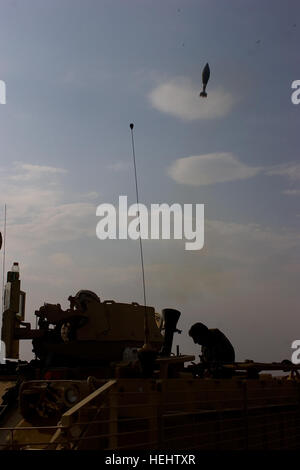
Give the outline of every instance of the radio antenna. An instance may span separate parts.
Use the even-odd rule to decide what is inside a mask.
[[[3,259],[2,274],[3,278],[2,285],[2,311],[3,313],[4,305],[4,295],[5,277],[5,264],[6,246],[6,214],[7,210],[6,207],[6,203],[4,206],[4,223],[3,242]]]
[[[140,218],[139,199],[137,172],[136,164],[135,151],[134,138],[133,131],[134,125],[132,122],[130,125],[131,132],[132,148],[133,161],[135,178],[136,198],[138,210],[138,215],[140,238],[139,236],[140,252],[141,266],[142,274],[143,292],[145,312],[144,313],[144,326],[145,342],[144,347],[149,345],[149,330],[147,314],[146,305],[147,307],[146,296],[145,276],[144,269],[144,263],[143,250],[141,232],[141,222]]]

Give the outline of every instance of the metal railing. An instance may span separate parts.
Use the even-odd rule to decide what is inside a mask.
[[[119,379],[109,381],[90,394],[63,414],[57,426],[0,428],[9,432],[10,439],[5,448],[19,449],[38,448],[49,449],[101,449],[105,450],[126,449],[213,449],[217,450],[240,449],[279,449],[300,448],[299,440],[300,430],[300,383],[288,384],[284,383],[272,386],[258,384],[256,389],[252,382],[245,382],[228,386],[228,382],[222,381],[209,383],[200,381],[188,382],[181,386],[176,380],[167,382],[163,380],[137,380]],[[49,434],[48,442],[36,439],[31,442],[21,442],[15,433],[25,431],[29,434],[31,430]]]

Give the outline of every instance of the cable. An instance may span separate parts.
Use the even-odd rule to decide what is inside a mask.
[[[136,164],[135,149],[133,131],[134,125],[132,122],[130,125],[131,133],[132,149],[135,179],[136,197],[138,211],[139,229],[140,235],[139,239],[141,264],[142,274],[143,292],[145,312],[144,318],[145,334],[145,344],[149,344],[149,330],[147,316],[146,305],[147,307],[146,296],[145,276],[144,271],[144,261],[142,241],[141,232],[140,210],[139,207],[139,193],[138,188],[137,171]]]

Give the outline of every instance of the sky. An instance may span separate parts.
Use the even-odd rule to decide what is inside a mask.
[[[68,306],[67,298],[83,288],[95,291],[101,298],[125,302],[143,302],[143,296],[138,242],[131,240],[99,240],[96,236],[96,207],[102,203],[117,204],[119,195],[127,195],[129,203],[136,202],[129,123],[134,122],[135,145],[141,202],[148,206],[154,203],[205,204],[205,239],[202,251],[185,251],[184,240],[144,240],[144,254],[147,302],[159,312],[166,307],[178,308],[182,313],[178,326],[183,332],[174,339],[182,353],[199,354],[199,350],[188,336],[189,327],[197,321],[222,330],[234,344],[237,360],[278,361],[291,358],[291,343],[300,337],[299,299],[300,251],[300,166],[298,146],[300,107],[291,102],[291,83],[299,78],[300,5],[298,1],[216,0],[151,0],[1,0],[0,5],[0,79],[6,83],[6,105],[0,105],[0,226],[3,233],[5,203],[7,208],[6,271],[15,260],[20,263],[22,287],[27,293],[26,319],[34,324],[34,311],[46,302]],[[207,99],[200,99],[202,69],[208,61],[211,70]],[[24,357],[30,357],[31,346],[28,342],[20,347]]]

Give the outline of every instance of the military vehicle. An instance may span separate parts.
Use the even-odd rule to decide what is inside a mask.
[[[37,326],[34,330],[25,320],[25,293],[21,289],[18,263],[14,263],[12,270],[8,272],[5,290],[2,326],[2,339],[6,348],[6,362],[0,365],[0,391],[2,398],[0,409],[0,448],[7,450],[87,450],[91,449],[112,450],[134,449],[221,450],[299,449],[300,419],[300,380],[297,367],[289,362],[266,364],[250,362],[218,365],[214,364],[198,365],[191,364],[195,356],[171,353],[180,312],[173,309],[164,309],[160,315],[152,307],[101,300],[94,292],[83,290],[69,297],[69,309],[63,310],[60,305],[45,304],[36,311]],[[35,359],[29,362],[19,360],[19,340],[31,340]],[[220,367],[231,371],[231,378],[221,378]],[[275,377],[263,371],[283,370],[286,374]]]

